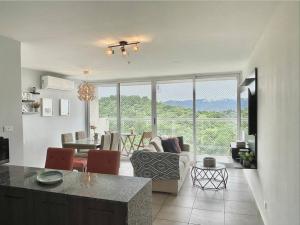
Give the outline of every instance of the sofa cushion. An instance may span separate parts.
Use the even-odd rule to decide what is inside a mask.
[[[179,155],[179,161],[183,163],[184,163],[185,166],[188,166],[190,162],[190,157],[188,153],[186,152],[181,152]]]
[[[151,152],[157,152],[157,150],[155,146],[151,143],[148,144],[150,145],[145,146],[143,150]]]
[[[162,139],[162,145],[165,152],[178,153],[180,153],[180,149],[178,149],[178,140],[175,138],[170,138],[166,139]]]
[[[160,137],[155,137],[151,139],[150,144],[152,144],[155,148],[157,152],[164,152],[163,146],[162,145],[162,141]]]

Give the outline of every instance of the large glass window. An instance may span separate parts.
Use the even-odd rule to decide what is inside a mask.
[[[97,100],[91,102],[90,105],[90,125],[95,125],[97,128],[97,132],[102,133],[104,133],[104,131],[118,131],[117,122],[118,118],[117,111],[117,85],[113,84],[113,85],[102,86],[98,86],[97,89]]]
[[[143,132],[150,131],[156,132],[160,136],[183,136],[185,143],[190,144],[191,150],[196,149],[195,155],[201,155],[205,154],[216,155],[228,155],[230,142],[236,140],[237,136],[237,80],[235,76],[233,77],[227,77],[210,79],[193,77],[189,79],[156,81],[152,82],[117,83],[110,85],[101,85],[97,86],[98,100],[90,102],[90,124],[97,126],[97,132],[102,133],[105,131],[116,131],[124,134],[128,134],[132,131],[137,135],[135,139],[137,145]],[[242,127],[244,127],[244,116],[241,122]],[[243,103],[241,108],[243,116],[244,109]],[[245,102],[242,95],[241,103]]]
[[[156,88],[157,104],[156,102],[157,120],[157,134],[161,136],[163,135],[174,136],[183,136],[185,143],[192,145],[193,143],[193,80],[181,80],[179,81],[168,81],[158,82]]]
[[[227,155],[229,152],[229,146],[230,142],[235,141],[237,137],[237,82],[235,78],[233,79],[198,80],[196,82],[196,138],[197,154],[199,155],[203,154],[218,155]]]
[[[120,88],[120,109],[121,129],[121,133],[128,133],[132,131],[137,135],[135,139],[135,143],[137,144],[143,132],[152,131],[152,110],[151,105],[152,107],[151,96],[151,83],[121,83]]]

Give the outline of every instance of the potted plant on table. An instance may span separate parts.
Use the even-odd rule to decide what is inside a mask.
[[[255,157],[255,153],[252,151],[250,152],[240,152],[239,154],[242,161],[242,165],[246,168],[250,168],[253,161],[254,161]]]
[[[93,125],[92,126],[91,124],[90,129],[93,130],[94,136],[93,134],[94,140],[98,140],[98,134],[96,133],[96,129],[97,127]]]
[[[41,102],[33,102],[32,105],[33,110],[34,108],[34,112],[38,112],[39,109],[41,104],[39,103]]]

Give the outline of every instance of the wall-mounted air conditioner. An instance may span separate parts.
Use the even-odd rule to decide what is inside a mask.
[[[50,76],[43,76],[41,77],[42,89],[48,89],[65,90],[73,90],[75,85],[74,81],[69,80],[61,78]]]

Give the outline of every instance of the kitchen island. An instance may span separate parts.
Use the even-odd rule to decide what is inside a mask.
[[[36,176],[47,169],[4,165],[0,167],[0,210],[1,214],[0,225],[148,225],[152,224],[152,185],[150,179],[134,177],[117,176],[92,173],[86,173],[67,171],[61,171],[64,177],[63,182],[55,185],[45,185],[39,184],[36,180]]]

